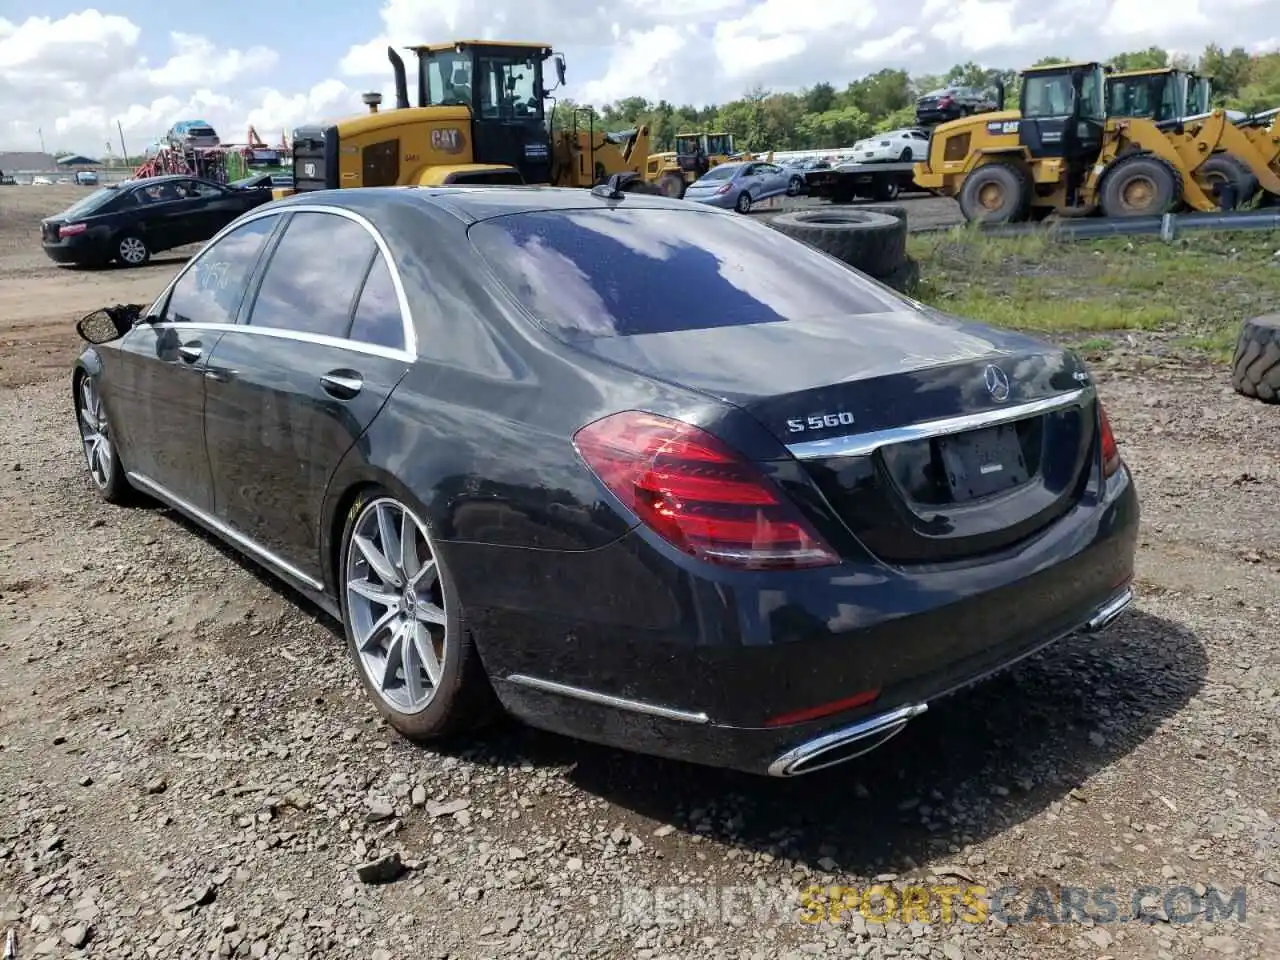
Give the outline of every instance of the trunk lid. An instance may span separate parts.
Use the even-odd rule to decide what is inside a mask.
[[[927,310],[907,310],[794,325],[769,323],[589,340],[574,346],[640,373],[713,395],[748,412],[789,449],[845,526],[871,553],[888,562],[902,564],[957,560],[1003,549],[1035,533],[1066,513],[1082,496],[1091,478],[1097,418],[1090,378],[1071,353],[1020,335],[955,321]]]

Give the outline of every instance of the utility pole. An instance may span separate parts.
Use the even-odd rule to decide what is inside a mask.
[[[45,146],[45,142],[43,137],[42,128],[38,128],[37,132],[40,140],[41,154],[46,152]]]
[[[129,156],[125,142],[121,123],[117,119],[117,127],[122,149],[122,157],[125,166],[128,166],[128,162]]]

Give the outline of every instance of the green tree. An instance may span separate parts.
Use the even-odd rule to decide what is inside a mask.
[[[1111,59],[1110,64],[1116,71],[1146,70],[1170,66],[1170,60],[1168,52],[1160,47],[1153,46],[1144,50],[1132,51],[1121,53]]]
[[[1243,48],[1237,47],[1228,52],[1216,44],[1209,44],[1201,55],[1199,67],[1201,73],[1211,78],[1215,101],[1220,104],[1236,97],[1244,87],[1248,85],[1254,65],[1253,60]]]

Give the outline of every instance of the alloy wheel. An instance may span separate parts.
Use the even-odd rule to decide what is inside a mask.
[[[105,489],[109,483],[114,455],[105,412],[96,384],[91,376],[86,375],[81,379],[78,402],[78,417],[79,427],[91,477],[99,489]]]
[[[120,241],[118,251],[121,260],[130,265],[139,265],[147,260],[147,249],[145,244],[140,238],[129,236]]]
[[[448,615],[436,559],[422,522],[403,504],[388,496],[371,501],[362,509],[353,526],[344,565],[344,585],[349,623],[362,670],[387,706],[402,714],[417,714],[426,708],[431,702],[443,674],[447,645]]]

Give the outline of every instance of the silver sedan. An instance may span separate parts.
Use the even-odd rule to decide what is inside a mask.
[[[774,163],[753,162],[726,163],[715,167],[687,188],[684,199],[714,206],[736,210],[741,213],[748,213],[754,203],[790,192],[792,173]]]

